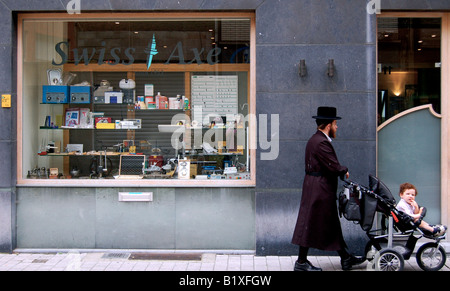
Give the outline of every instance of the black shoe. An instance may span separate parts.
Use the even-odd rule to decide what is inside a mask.
[[[341,266],[343,270],[351,270],[353,265],[358,265],[364,262],[366,258],[362,257],[357,257],[352,255],[348,258],[343,260],[341,258]]]
[[[314,266],[308,261],[302,264],[297,261],[296,262],[294,267],[294,271],[322,271],[322,269]]]

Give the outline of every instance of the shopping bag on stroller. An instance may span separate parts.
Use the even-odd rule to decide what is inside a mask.
[[[361,212],[360,203],[361,197],[359,197],[359,193],[354,188],[356,187],[344,187],[343,191],[339,195],[338,200],[339,198],[339,211],[340,217],[344,216],[347,220],[352,221],[361,222]]]
[[[368,189],[359,185],[356,185],[352,183],[349,183],[343,187],[343,191],[340,193],[338,198],[339,204],[339,213],[341,217],[344,216],[348,220],[360,224],[361,228],[365,231],[369,231],[372,226],[374,217],[377,207],[377,198],[369,194],[373,193]]]

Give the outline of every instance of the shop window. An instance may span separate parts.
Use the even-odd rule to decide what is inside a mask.
[[[440,114],[441,93],[441,18],[417,18],[379,17],[378,23],[378,125],[404,110],[422,105],[431,104],[436,112]]]
[[[427,220],[431,223],[439,223],[441,215],[441,136],[444,132],[441,122],[441,42],[442,35],[441,30],[442,17],[408,17],[406,12],[404,17],[394,17],[382,16],[378,18],[378,118],[377,139],[377,175],[390,189],[397,201],[399,200],[398,191],[400,184],[407,182],[414,184],[420,194],[416,198],[417,204],[427,206]]]
[[[222,17],[210,17],[206,14],[190,14],[182,17],[132,14],[108,18],[83,16],[71,17],[32,14],[19,16],[19,90],[18,137],[20,145],[18,151],[18,184],[73,185],[125,184],[132,179],[134,185],[183,185],[187,183],[218,184],[253,183],[250,160],[254,152],[247,143],[254,128],[249,114],[254,105],[251,80],[251,34],[253,22],[251,14],[226,14]]]

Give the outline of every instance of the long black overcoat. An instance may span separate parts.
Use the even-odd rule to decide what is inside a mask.
[[[292,239],[292,243],[304,247],[310,247],[322,250],[333,251],[344,249],[346,246],[342,236],[342,232],[337,210],[336,197],[338,181],[337,179],[348,171],[347,167],[340,165],[333,146],[324,133],[318,130],[310,139],[307,144],[305,152],[305,170],[306,174],[303,185],[302,195],[298,217]]]

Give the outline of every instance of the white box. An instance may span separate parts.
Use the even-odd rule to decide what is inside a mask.
[[[149,202],[153,201],[153,192],[119,192],[118,199],[122,202]]]
[[[80,119],[79,126],[83,128],[87,128],[89,124],[89,117],[90,109],[88,108],[80,108]]]
[[[153,84],[145,84],[144,87],[144,95],[147,96],[154,96],[154,88]]]
[[[124,129],[141,129],[142,127],[142,119],[124,119],[123,121],[119,121],[119,128]],[[117,120],[116,123],[117,125]]]
[[[67,151],[68,153],[75,152],[78,154],[83,154],[83,144],[67,144]]]
[[[115,104],[115,103],[119,104],[123,103],[123,92],[105,92],[105,103],[111,103]]]

